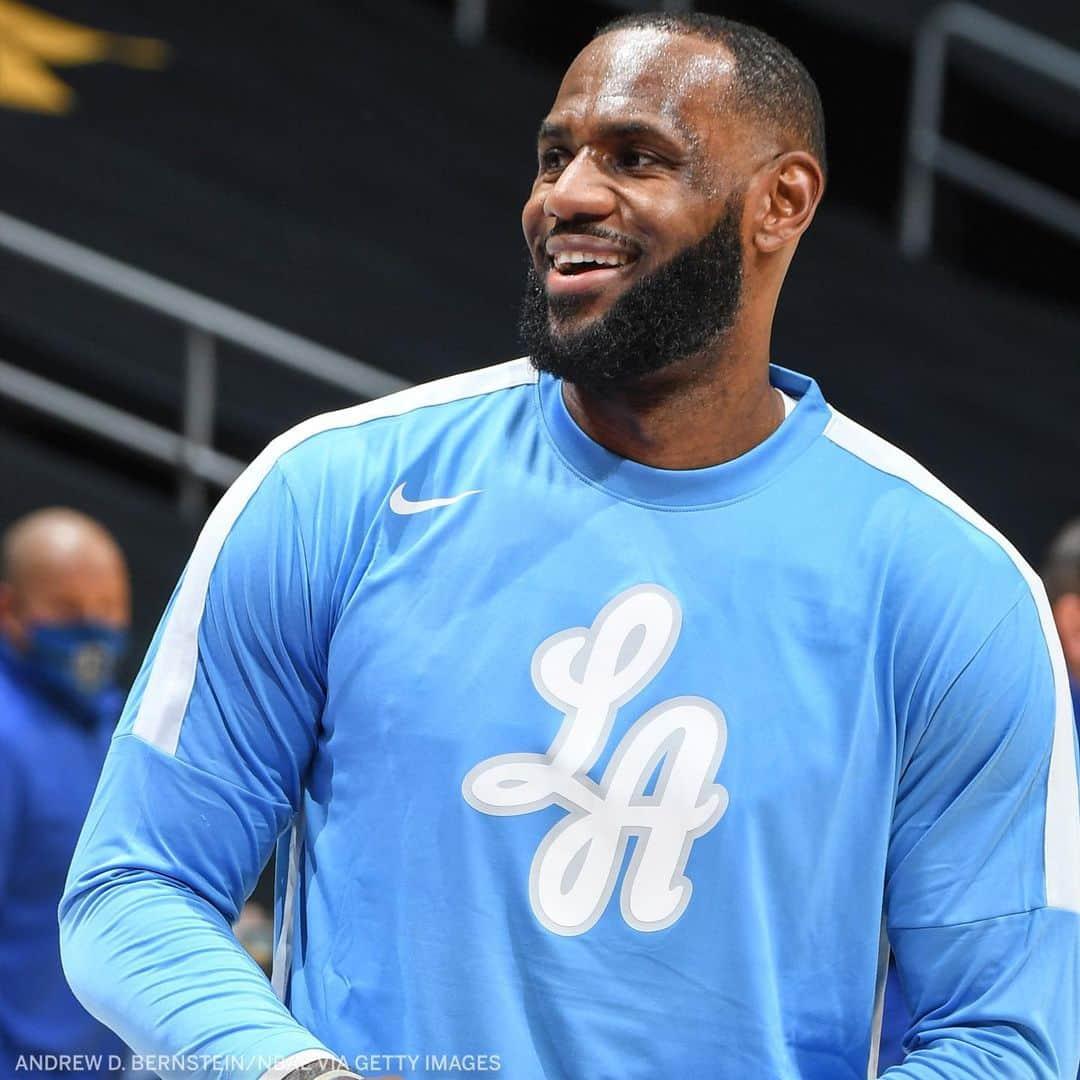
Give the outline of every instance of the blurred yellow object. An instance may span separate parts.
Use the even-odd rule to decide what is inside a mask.
[[[74,109],[76,98],[71,88],[55,75],[51,68],[77,66],[107,61],[145,70],[159,70],[167,66],[172,52],[167,43],[157,39],[114,34],[85,27],[12,0],[0,0],[0,106],[55,115],[65,114]]]

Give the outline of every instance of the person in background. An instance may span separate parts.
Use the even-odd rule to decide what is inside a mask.
[[[1080,517],[1071,520],[1059,531],[1051,544],[1042,573],[1068,669],[1074,717],[1080,729]]]
[[[1052,542],[1042,574],[1062,644],[1069,675],[1074,714],[1080,724],[1080,518],[1075,518],[1063,527]]]
[[[0,1075],[88,1077],[116,1075],[117,1061],[127,1055],[123,1043],[82,1008],[68,988],[61,966],[56,912],[68,868],[123,701],[115,675],[126,646],[130,619],[130,582],[124,556],[112,536],[95,520],[67,508],[39,510],[13,523],[0,539]]]

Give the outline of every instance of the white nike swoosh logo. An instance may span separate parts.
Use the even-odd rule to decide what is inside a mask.
[[[416,501],[409,500],[404,495],[405,483],[401,483],[391,494],[389,504],[392,511],[399,515],[410,515],[453,504],[469,496],[481,493],[485,489],[477,489],[464,492],[450,497]]]

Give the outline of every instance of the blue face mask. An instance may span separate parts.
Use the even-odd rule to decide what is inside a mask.
[[[52,624],[34,624],[27,629],[27,647],[22,656],[23,663],[31,676],[48,694],[85,720],[97,720],[117,697],[116,682],[118,666],[128,647],[128,633],[88,621]]]

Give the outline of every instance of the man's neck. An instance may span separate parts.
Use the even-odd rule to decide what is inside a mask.
[[[767,362],[752,364],[706,361],[688,361],[600,394],[571,383],[563,386],[564,401],[573,419],[591,438],[615,454],[649,466],[666,469],[691,469],[717,465],[742,455],[772,435],[785,417],[783,398],[769,383]]]

